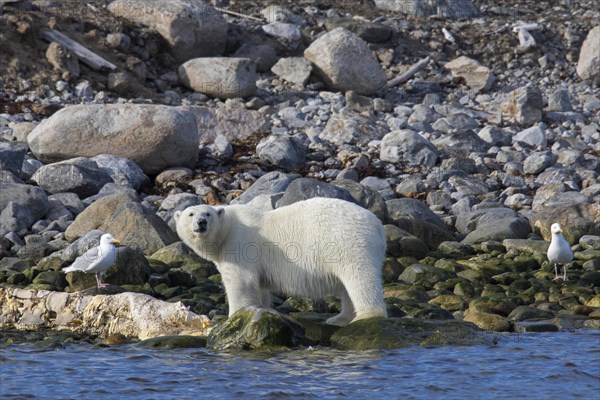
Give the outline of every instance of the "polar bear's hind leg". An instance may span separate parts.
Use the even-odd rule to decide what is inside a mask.
[[[326,320],[326,323],[332,325],[342,326],[346,325],[352,321],[354,317],[354,308],[352,303],[345,289],[342,288],[342,291],[340,295],[341,303],[341,312],[337,315]]]

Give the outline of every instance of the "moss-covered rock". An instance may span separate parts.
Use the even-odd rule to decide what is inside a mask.
[[[507,252],[505,247],[502,243],[494,241],[487,241],[481,243],[480,246],[481,251],[492,254],[499,254]]]
[[[387,244],[387,253],[393,257],[410,256],[408,257],[422,258],[427,254],[429,250],[427,246],[422,240],[406,231],[394,225],[384,225]]]
[[[333,325],[325,323],[326,319],[335,315],[331,314],[319,314],[312,312],[300,312],[298,313],[291,313],[289,316],[300,323],[305,329],[305,337],[309,344],[314,345],[322,345],[329,346],[331,337],[341,327]]]
[[[25,285],[29,283],[31,283],[30,282],[25,274],[21,272],[16,272],[7,276],[6,281],[8,284],[13,285]]]
[[[454,273],[431,265],[419,264],[414,264],[409,267],[400,275],[398,279],[407,283],[421,285],[428,288],[432,288],[437,283],[457,276]]]
[[[411,313],[406,313],[411,317],[418,319],[429,320],[452,320],[455,318],[451,312],[444,309],[439,306],[432,304],[427,305],[419,304],[419,307],[415,311]]]
[[[44,284],[53,286],[57,290],[61,291],[65,289],[68,285],[68,284],[65,278],[65,274],[59,271],[42,271],[35,277],[32,283],[35,284]]]
[[[327,313],[329,310],[326,302],[322,299],[315,300],[307,298],[291,297],[286,299],[280,308],[290,310],[289,312],[306,312]]]
[[[507,316],[516,308],[516,304],[512,300],[507,298],[491,297],[482,297],[471,300],[469,304],[469,309],[473,312],[478,312],[496,314],[503,316]]]
[[[67,266],[69,263],[63,260],[59,257],[51,255],[42,259],[37,263],[36,267],[41,270],[49,270],[58,271]]]
[[[550,242],[542,240],[520,239],[506,239],[501,242],[507,251],[512,251],[516,250],[519,252],[532,254],[537,253],[541,253],[545,254],[547,252]]]
[[[464,298],[469,298],[473,297],[475,293],[475,289],[474,285],[470,282],[466,280],[462,280],[464,281],[457,283],[454,287],[454,291],[453,289],[454,294],[460,296]]]
[[[587,302],[586,303],[585,305],[591,307],[596,307],[600,308],[600,294],[597,294]]]
[[[303,326],[293,319],[268,308],[249,306],[241,309],[225,321],[213,329],[208,336],[207,348],[215,350],[279,350],[294,347],[303,343],[305,337]]]
[[[397,259],[387,257],[384,263],[382,274],[384,284],[393,282],[397,281],[399,275],[403,272],[405,268]]]
[[[590,329],[600,329],[600,319],[589,319],[584,322],[584,327]]]
[[[193,275],[185,271],[180,268],[172,268],[167,272],[167,276],[169,279],[170,285],[175,286],[180,286],[188,288],[194,286],[197,281]]]
[[[435,297],[429,301],[429,303],[437,305],[449,311],[457,311],[465,309],[465,303],[464,299],[459,296],[452,294],[446,295],[440,295]]]
[[[206,269],[208,274],[208,269],[215,268],[213,264],[201,258],[181,241],[179,241],[159,249],[149,257],[149,258],[160,261],[166,264],[171,268],[180,268],[185,271],[191,272],[190,271],[195,270],[201,267],[200,269]],[[203,276],[205,278],[211,274]]]
[[[165,349],[188,348],[202,348],[206,347],[207,341],[207,337],[182,335],[180,336],[164,336],[152,338],[141,341],[135,345],[139,347],[145,347]]]
[[[386,319],[375,318],[356,321],[336,331],[331,338],[332,346],[340,349],[351,350],[392,349],[418,345],[427,346],[490,344],[491,342],[477,327],[472,324],[454,320],[443,321],[431,320],[422,320],[410,318],[392,318]]]
[[[472,323],[483,330],[499,332],[508,332],[512,330],[512,323],[508,319],[496,314],[489,313],[485,312],[475,311],[468,309],[464,315],[464,320]]]
[[[537,320],[545,319],[549,319],[554,317],[554,313],[547,310],[543,310],[536,308],[528,306],[517,306],[508,316],[508,318],[514,321]]]
[[[513,282],[517,280],[521,277],[518,273],[510,271],[509,272],[505,272],[497,275],[492,276],[492,281],[494,281],[502,285],[509,285]]]
[[[540,321],[541,322],[518,322],[514,324],[514,331],[519,333],[528,332],[554,332],[558,331],[558,327],[552,323]]]
[[[421,303],[426,303],[430,299],[425,290],[421,288],[415,286],[403,284],[399,283],[400,284],[393,284],[384,286],[384,298],[393,298],[401,300],[410,300],[415,301]]]
[[[444,241],[438,246],[438,250],[443,256],[451,258],[461,258],[470,256],[475,254],[475,250],[473,246],[466,243],[462,243],[454,241]]]

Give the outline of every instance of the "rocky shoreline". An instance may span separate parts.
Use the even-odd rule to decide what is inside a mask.
[[[128,340],[190,333],[185,318],[207,323],[192,333],[207,338],[213,349],[285,348],[300,345],[326,345],[354,349],[399,347],[404,343],[431,345],[474,343],[479,331],[521,332],[600,328],[600,48],[600,14],[592,1],[522,5],[517,1],[484,2],[461,0],[440,2],[435,10],[426,7],[432,2],[381,0],[346,3],[301,1],[289,3],[174,1],[148,8],[143,1],[119,0],[67,5],[60,1],[3,1],[0,5],[0,43],[6,50],[0,61],[0,125],[0,329],[58,329],[103,340],[117,333]],[[376,214],[385,225],[389,253],[384,268],[385,293],[390,319],[340,329],[321,323],[340,306],[337,299],[310,300],[274,295],[276,311],[251,309],[229,320],[221,280],[214,266],[196,256],[180,242],[174,231],[173,213],[190,205],[247,203],[266,211],[319,195],[354,201]],[[121,327],[101,330],[97,320],[71,315],[64,320],[84,321],[83,325],[56,324],[58,309],[46,308],[50,297],[78,305],[101,302],[109,319],[117,318],[125,301],[156,301],[177,316],[177,326],[141,332],[137,317]],[[108,289],[96,290],[94,276],[59,271],[92,246],[105,231],[121,241],[116,265],[107,272]],[[551,223],[561,223],[576,255],[567,270],[568,281],[553,281],[553,267],[546,258]],[[105,62],[71,51],[65,43],[47,42],[48,30],[69,36]]]

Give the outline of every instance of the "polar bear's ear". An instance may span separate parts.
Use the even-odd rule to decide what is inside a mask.
[[[217,214],[220,218],[224,213],[225,209],[223,208],[221,208],[217,210]]]
[[[181,214],[181,211],[176,211],[174,215],[175,222],[178,222],[178,220]]]

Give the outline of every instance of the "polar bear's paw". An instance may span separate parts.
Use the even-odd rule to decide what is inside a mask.
[[[372,311],[367,311],[357,312],[357,314],[353,320],[352,321],[352,322],[365,319],[376,318],[387,318],[387,312],[384,310],[381,311],[377,310],[370,310]]]
[[[352,321],[353,316],[351,315],[349,315],[339,314],[335,316],[326,320],[325,322],[330,325],[342,326],[346,325]]]

